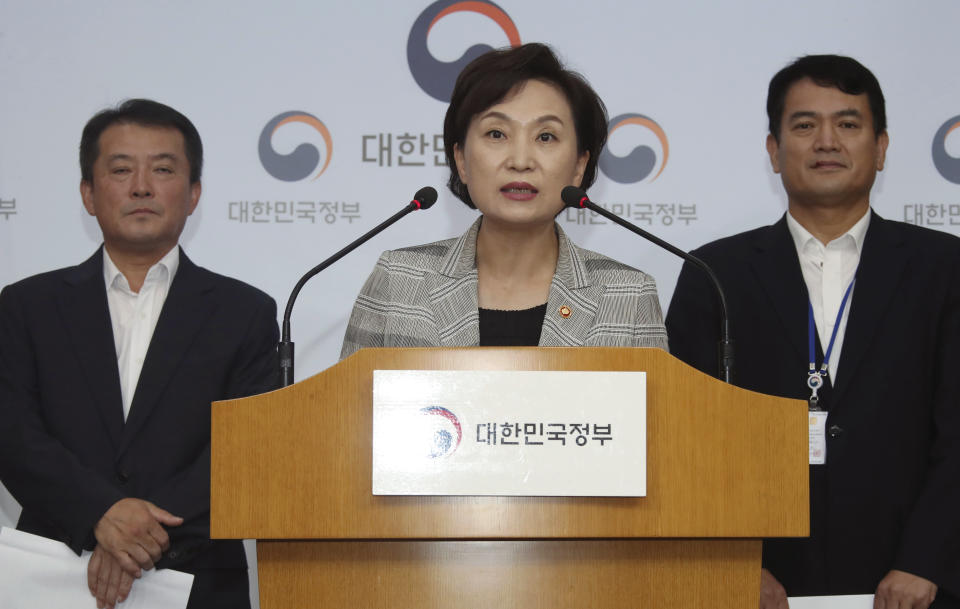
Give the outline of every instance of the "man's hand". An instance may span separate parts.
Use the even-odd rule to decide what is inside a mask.
[[[937,592],[937,586],[933,582],[918,576],[902,571],[892,570],[880,581],[875,594],[874,609],[927,609],[933,601]]]
[[[97,548],[101,547],[110,554],[129,575],[137,579],[140,575],[140,569],[151,569],[169,546],[169,538],[162,525],[175,526],[181,525],[184,519],[175,516],[147,501],[133,498],[124,498],[110,507],[94,528],[94,533],[98,543]]]
[[[123,569],[115,558],[100,545],[96,545],[88,565],[88,587],[92,595],[96,598],[98,609],[113,609],[115,604],[125,601],[130,592],[133,582],[133,577]]]
[[[788,604],[786,592],[784,588],[776,578],[766,569],[761,569],[761,580],[759,609],[788,609]]]

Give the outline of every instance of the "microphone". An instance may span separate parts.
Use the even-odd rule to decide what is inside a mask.
[[[434,187],[426,186],[417,191],[412,200],[402,209],[304,274],[294,287],[287,303],[282,323],[282,333],[281,340],[278,344],[278,351],[280,363],[281,386],[285,387],[294,383],[294,344],[291,340],[291,327],[290,320],[294,303],[299,293],[307,281],[406,215],[417,210],[425,210],[433,206],[439,195]]]
[[[711,281],[719,298],[721,314],[721,338],[718,344],[718,360],[719,378],[728,383],[732,383],[734,364],[734,349],[733,342],[730,336],[729,319],[725,296],[721,286],[715,274],[705,262],[644,230],[590,201],[585,191],[574,186],[566,186],[561,193],[561,198],[567,207],[589,209],[622,226],[651,242],[691,263],[705,272]]]

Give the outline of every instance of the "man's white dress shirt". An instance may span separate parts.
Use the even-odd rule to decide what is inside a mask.
[[[133,292],[126,278],[115,265],[104,247],[104,276],[119,368],[124,418],[127,419],[147,351],[164,303],[179,265],[179,246],[175,246],[159,261],[150,268],[139,292]]]
[[[826,352],[844,294],[854,278],[859,261],[870,218],[869,208],[865,215],[845,233],[826,244],[821,243],[787,212],[787,225],[796,246],[803,276],[809,295],[816,327],[822,349]],[[832,385],[836,383],[839,362],[853,295],[852,290],[839,322],[839,327],[828,365],[828,370]],[[821,362],[816,362],[818,370]]]

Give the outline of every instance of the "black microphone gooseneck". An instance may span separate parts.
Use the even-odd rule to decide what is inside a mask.
[[[682,250],[629,222],[596,204],[590,200],[585,191],[574,186],[567,186],[562,190],[561,197],[566,206],[576,208],[585,208],[595,212],[637,234],[645,239],[690,262],[705,272],[711,280],[719,298],[721,313],[721,338],[718,344],[719,379],[732,384],[734,365],[734,346],[730,335],[729,320],[725,296],[721,286],[715,274],[707,264],[698,258]]]
[[[417,191],[412,200],[401,210],[319,264],[308,271],[297,283],[288,299],[282,323],[282,333],[281,340],[278,344],[278,351],[280,363],[281,386],[285,387],[294,384],[294,344],[291,340],[291,325],[290,321],[294,303],[300,291],[307,281],[409,213],[422,209],[427,209],[435,203],[438,197],[437,191],[433,187],[427,186]]]

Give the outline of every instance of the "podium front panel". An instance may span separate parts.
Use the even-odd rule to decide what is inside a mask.
[[[754,393],[724,384],[683,364],[662,350],[621,348],[462,348],[454,349],[365,349],[321,373],[285,389],[250,398],[213,404],[211,532],[214,538],[302,539],[491,539],[771,537],[808,535],[808,465],[807,408],[803,402]],[[648,473],[646,498],[374,496],[371,491],[372,379],[374,370],[638,370],[647,372]]]
[[[261,609],[356,607],[384,609],[504,609],[643,609],[682,608],[741,609],[759,605],[760,541],[745,540],[613,540],[604,541],[501,541],[479,542],[450,541],[364,542],[267,542],[258,544],[258,566],[260,573]]]

